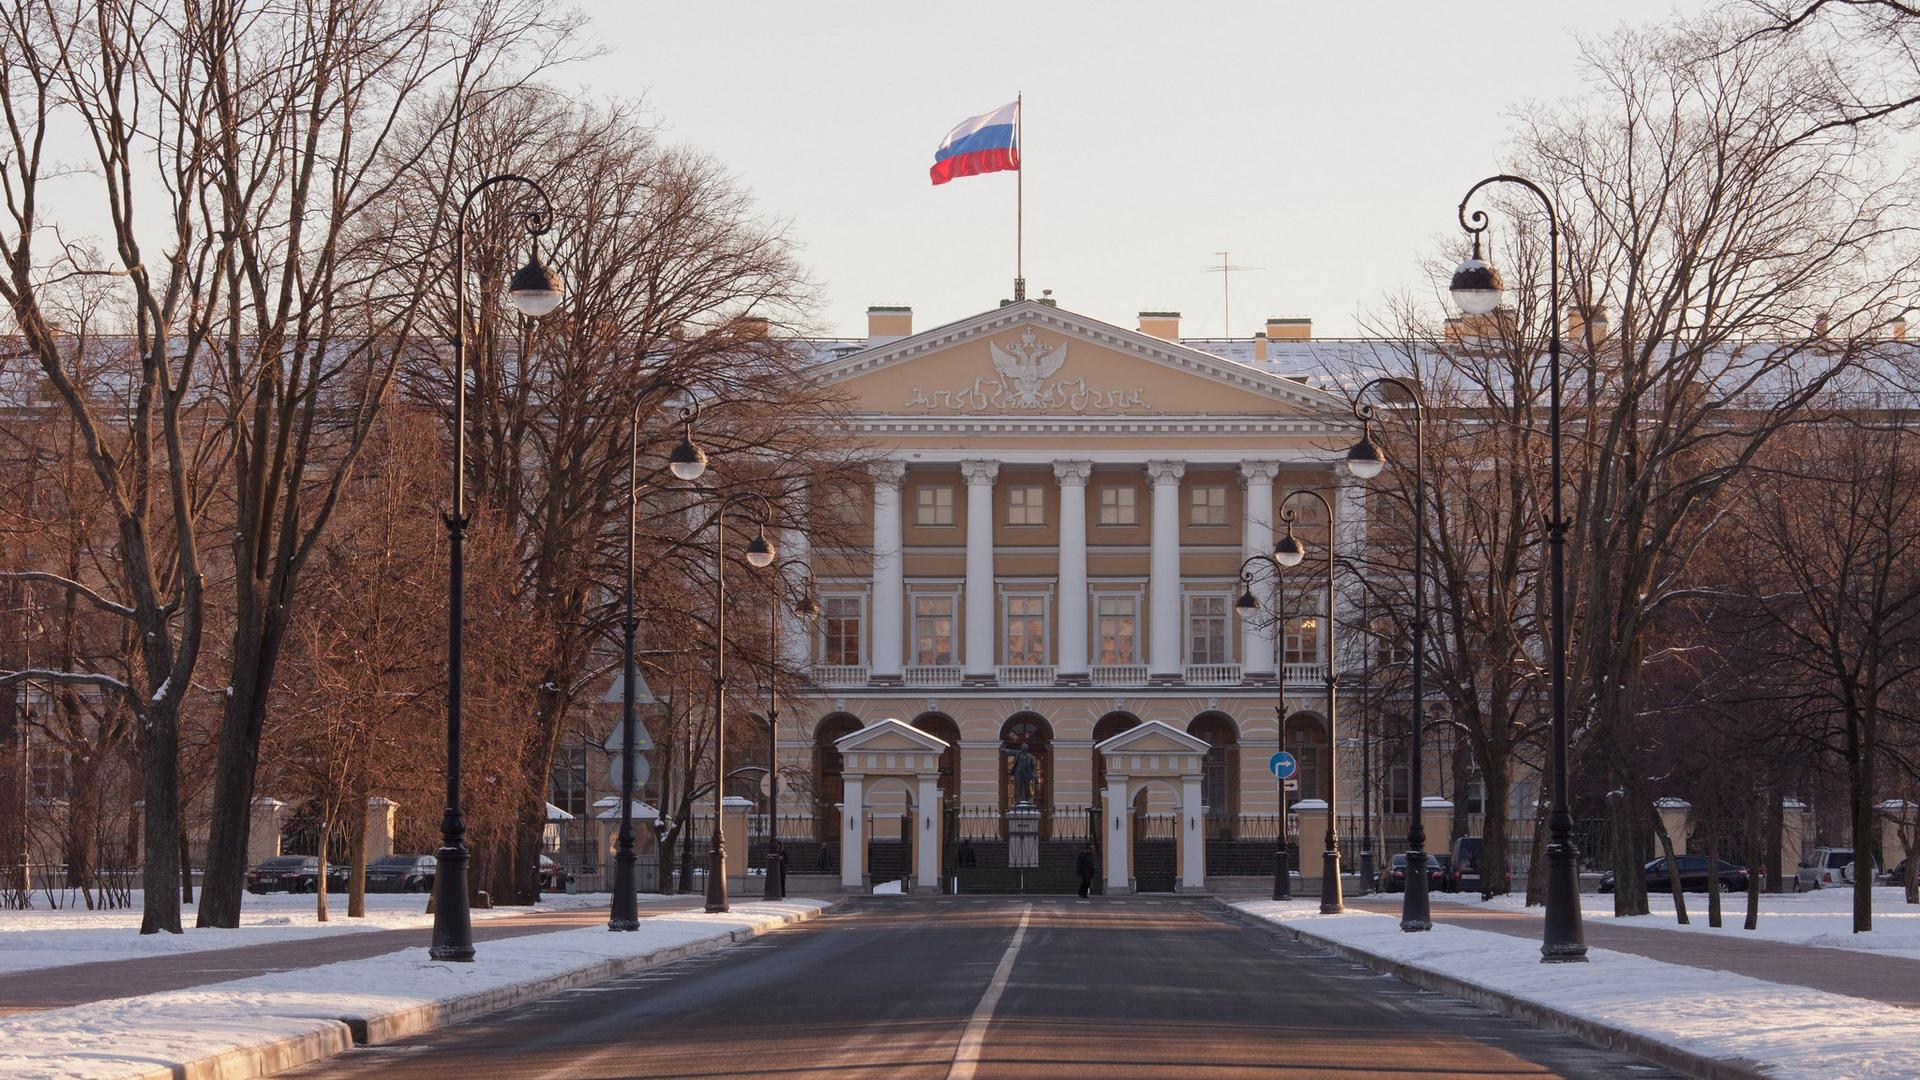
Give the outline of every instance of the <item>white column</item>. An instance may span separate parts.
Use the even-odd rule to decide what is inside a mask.
[[[870,466],[874,482],[874,534],[870,599],[872,630],[870,652],[871,674],[874,678],[897,680],[903,676],[903,622],[905,606],[901,490],[905,472],[905,463],[886,461]]]
[[[1243,559],[1259,555],[1271,555],[1274,543],[1273,514],[1275,503],[1272,483],[1279,467],[1276,461],[1243,461],[1239,467],[1245,482]],[[1241,662],[1246,676],[1266,676],[1275,672],[1274,628],[1275,604],[1271,602],[1274,576],[1260,571],[1252,583],[1253,594],[1261,600],[1262,611],[1241,619]]]
[[[1091,463],[1086,461],[1060,461],[1054,463],[1054,472],[1059,484],[1060,507],[1056,661],[1058,676],[1078,678],[1089,675],[1088,633],[1089,629],[1086,528],[1086,486],[1091,474]]]
[[[1108,895],[1123,895],[1130,890],[1130,844],[1131,840],[1130,805],[1126,799],[1127,778],[1109,776],[1107,794],[1104,807],[1107,841],[1103,846],[1106,856],[1106,890]]]
[[[813,626],[793,610],[794,594],[783,589],[778,592],[778,600],[783,606],[781,617],[782,650],[787,663],[796,670],[804,670],[814,663]],[[803,482],[787,496],[793,519],[800,525],[787,531],[780,541],[780,554],[784,560],[792,561],[797,569],[810,568],[810,502],[807,488]],[[803,569],[794,584],[794,588],[805,588],[808,577]]]
[[[1183,777],[1181,814],[1180,877],[1178,889],[1199,891],[1205,889],[1205,853],[1204,826],[1200,776],[1195,773]]]
[[[842,831],[841,875],[843,889],[858,892],[864,888],[866,838],[864,833],[863,788],[864,775],[843,776],[844,792],[842,810],[843,825]]]
[[[1364,508],[1365,488],[1345,480],[1336,469],[1330,494],[1334,512],[1334,521],[1330,523],[1330,534],[1334,539],[1339,558],[1346,562],[1362,557],[1366,542]],[[1343,574],[1336,578],[1336,616],[1328,627],[1339,634],[1338,656],[1332,646],[1325,651],[1328,659],[1338,665],[1335,670],[1358,666],[1360,657],[1357,653],[1349,655],[1363,640],[1362,634],[1356,633],[1360,610],[1357,594],[1351,586],[1351,581]]]
[[[1181,571],[1179,543],[1180,480],[1184,472],[1184,463],[1169,461],[1147,462],[1147,470],[1153,484],[1149,594],[1149,674],[1156,677],[1177,678],[1182,673],[1181,632]]]
[[[937,775],[919,777],[917,798],[918,834],[913,840],[915,856],[914,892],[939,892],[941,887],[939,875],[941,847],[939,816],[941,804]]]
[[[960,464],[967,488],[967,514],[964,601],[965,625],[964,675],[975,681],[986,681],[995,674],[995,585],[993,543],[993,494],[998,465],[991,461],[965,461]]]

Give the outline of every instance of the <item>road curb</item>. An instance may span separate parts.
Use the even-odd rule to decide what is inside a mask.
[[[334,1056],[357,1046],[378,1045],[506,1008],[522,1005],[559,992],[720,949],[784,927],[813,920],[834,906],[834,900],[823,900],[811,909],[781,913],[751,927],[725,930],[702,939],[636,956],[612,958],[588,966],[449,999],[380,1013],[313,1017],[319,1026],[310,1031],[245,1046],[236,1046],[202,1058],[170,1064],[138,1075],[144,1080],[242,1080],[269,1075]]]
[[[1228,901],[1216,898],[1216,902],[1237,918],[1250,921],[1269,930],[1425,989],[1464,1001],[1538,1027],[1563,1032],[1595,1047],[1627,1053],[1697,1080],[1772,1080],[1772,1075],[1758,1063],[1742,1059],[1714,1058],[1640,1034],[1396,959],[1241,910]]]

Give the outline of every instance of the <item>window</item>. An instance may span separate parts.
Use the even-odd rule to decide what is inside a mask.
[[[556,750],[551,769],[551,788],[549,799],[554,805],[577,817],[583,817],[588,813],[587,749],[584,745],[560,747]],[[617,802],[618,790],[616,786],[615,793]]]
[[[1012,594],[1005,598],[1005,658],[1008,665],[1043,665],[1047,663],[1045,628],[1045,596],[1037,594]]]
[[[856,596],[829,596],[824,598],[822,615],[820,622],[822,635],[821,662],[828,665],[841,666],[857,666],[862,663],[863,629],[863,598]]]
[[[1043,488],[1036,486],[1013,486],[1008,488],[1008,524],[1018,526],[1037,526],[1045,524]]]
[[[950,526],[954,524],[953,488],[949,486],[923,486],[916,488],[916,524],[920,526]]]
[[[953,664],[954,597],[950,595],[918,596],[914,599],[914,620],[915,664],[923,666],[941,666]]]
[[[1096,613],[1099,663],[1103,665],[1122,665],[1137,663],[1136,638],[1137,610],[1138,599],[1133,596],[1118,596],[1106,595],[1098,597]]]
[[[1226,598],[1219,596],[1188,596],[1188,664],[1230,664],[1228,649],[1228,608]]]
[[[1410,770],[1407,758],[1396,755],[1389,765],[1387,771],[1383,812],[1390,815],[1409,815],[1411,791]]]
[[[829,520],[843,526],[858,526],[867,524],[865,491],[857,484],[849,481],[840,480],[831,482],[825,486],[823,493],[824,508]]]
[[[1291,591],[1286,598],[1286,629],[1281,639],[1285,663],[1319,663],[1319,598]]]
[[[1099,488],[1099,524],[1107,526],[1132,526],[1137,524],[1136,499],[1137,492],[1133,487],[1107,487]]]
[[[35,802],[64,802],[69,796],[71,755],[68,751],[35,740],[29,746],[30,778],[30,799]]]
[[[1196,526],[1223,526],[1228,523],[1226,487],[1217,485],[1198,485],[1190,488],[1190,524]]]
[[[1378,667],[1394,667],[1407,663],[1411,656],[1411,647],[1405,630],[1392,617],[1377,617],[1372,622],[1370,635],[1373,648],[1373,664]]]
[[[1485,813],[1486,788],[1485,781],[1477,761],[1470,760],[1464,786],[1463,799],[1466,813],[1470,815],[1480,815]]]

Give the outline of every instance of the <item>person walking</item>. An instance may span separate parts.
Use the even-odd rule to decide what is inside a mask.
[[[1080,883],[1079,898],[1088,899],[1096,873],[1096,861],[1093,845],[1089,842],[1083,848],[1077,858],[1076,867]]]

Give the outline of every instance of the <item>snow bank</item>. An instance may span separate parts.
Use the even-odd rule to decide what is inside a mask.
[[[183,906],[184,934],[138,935],[141,916],[136,892],[133,908],[91,911],[71,908],[0,911],[0,974],[79,963],[135,958],[321,937],[334,934],[429,927],[433,918],[425,913],[426,896],[403,894],[368,894],[365,918],[347,918],[345,895],[330,895],[330,922],[316,921],[314,896],[285,894],[247,895],[243,901],[241,926],[235,929],[197,929],[192,926],[197,910],[194,905]],[[537,906],[475,910],[476,921],[545,911],[607,908],[610,894],[549,895]],[[641,894],[641,903],[664,901],[669,897]]]
[[[232,1080],[282,1069],[347,1049],[356,1029],[376,1043],[612,975],[818,914],[821,901],[739,904],[730,913],[674,912],[645,918],[637,932],[611,933],[600,927],[552,932],[482,944],[475,963],[453,964],[432,961],[423,947],[372,958],[278,973],[203,987],[0,1018],[0,1075],[17,1080],[116,1080],[157,1075],[220,1076]]]
[[[1426,933],[1402,933],[1394,916],[1354,911],[1326,917],[1310,902],[1251,901],[1234,904],[1239,910],[1320,939],[1394,961],[1471,988],[1502,994],[1697,1056],[1728,1063],[1763,1063],[1767,1076],[1783,1078],[1910,1078],[1916,1075],[1913,1046],[1920,1045],[1920,1011],[1595,948],[1587,964],[1542,964],[1535,940],[1441,924]]]

